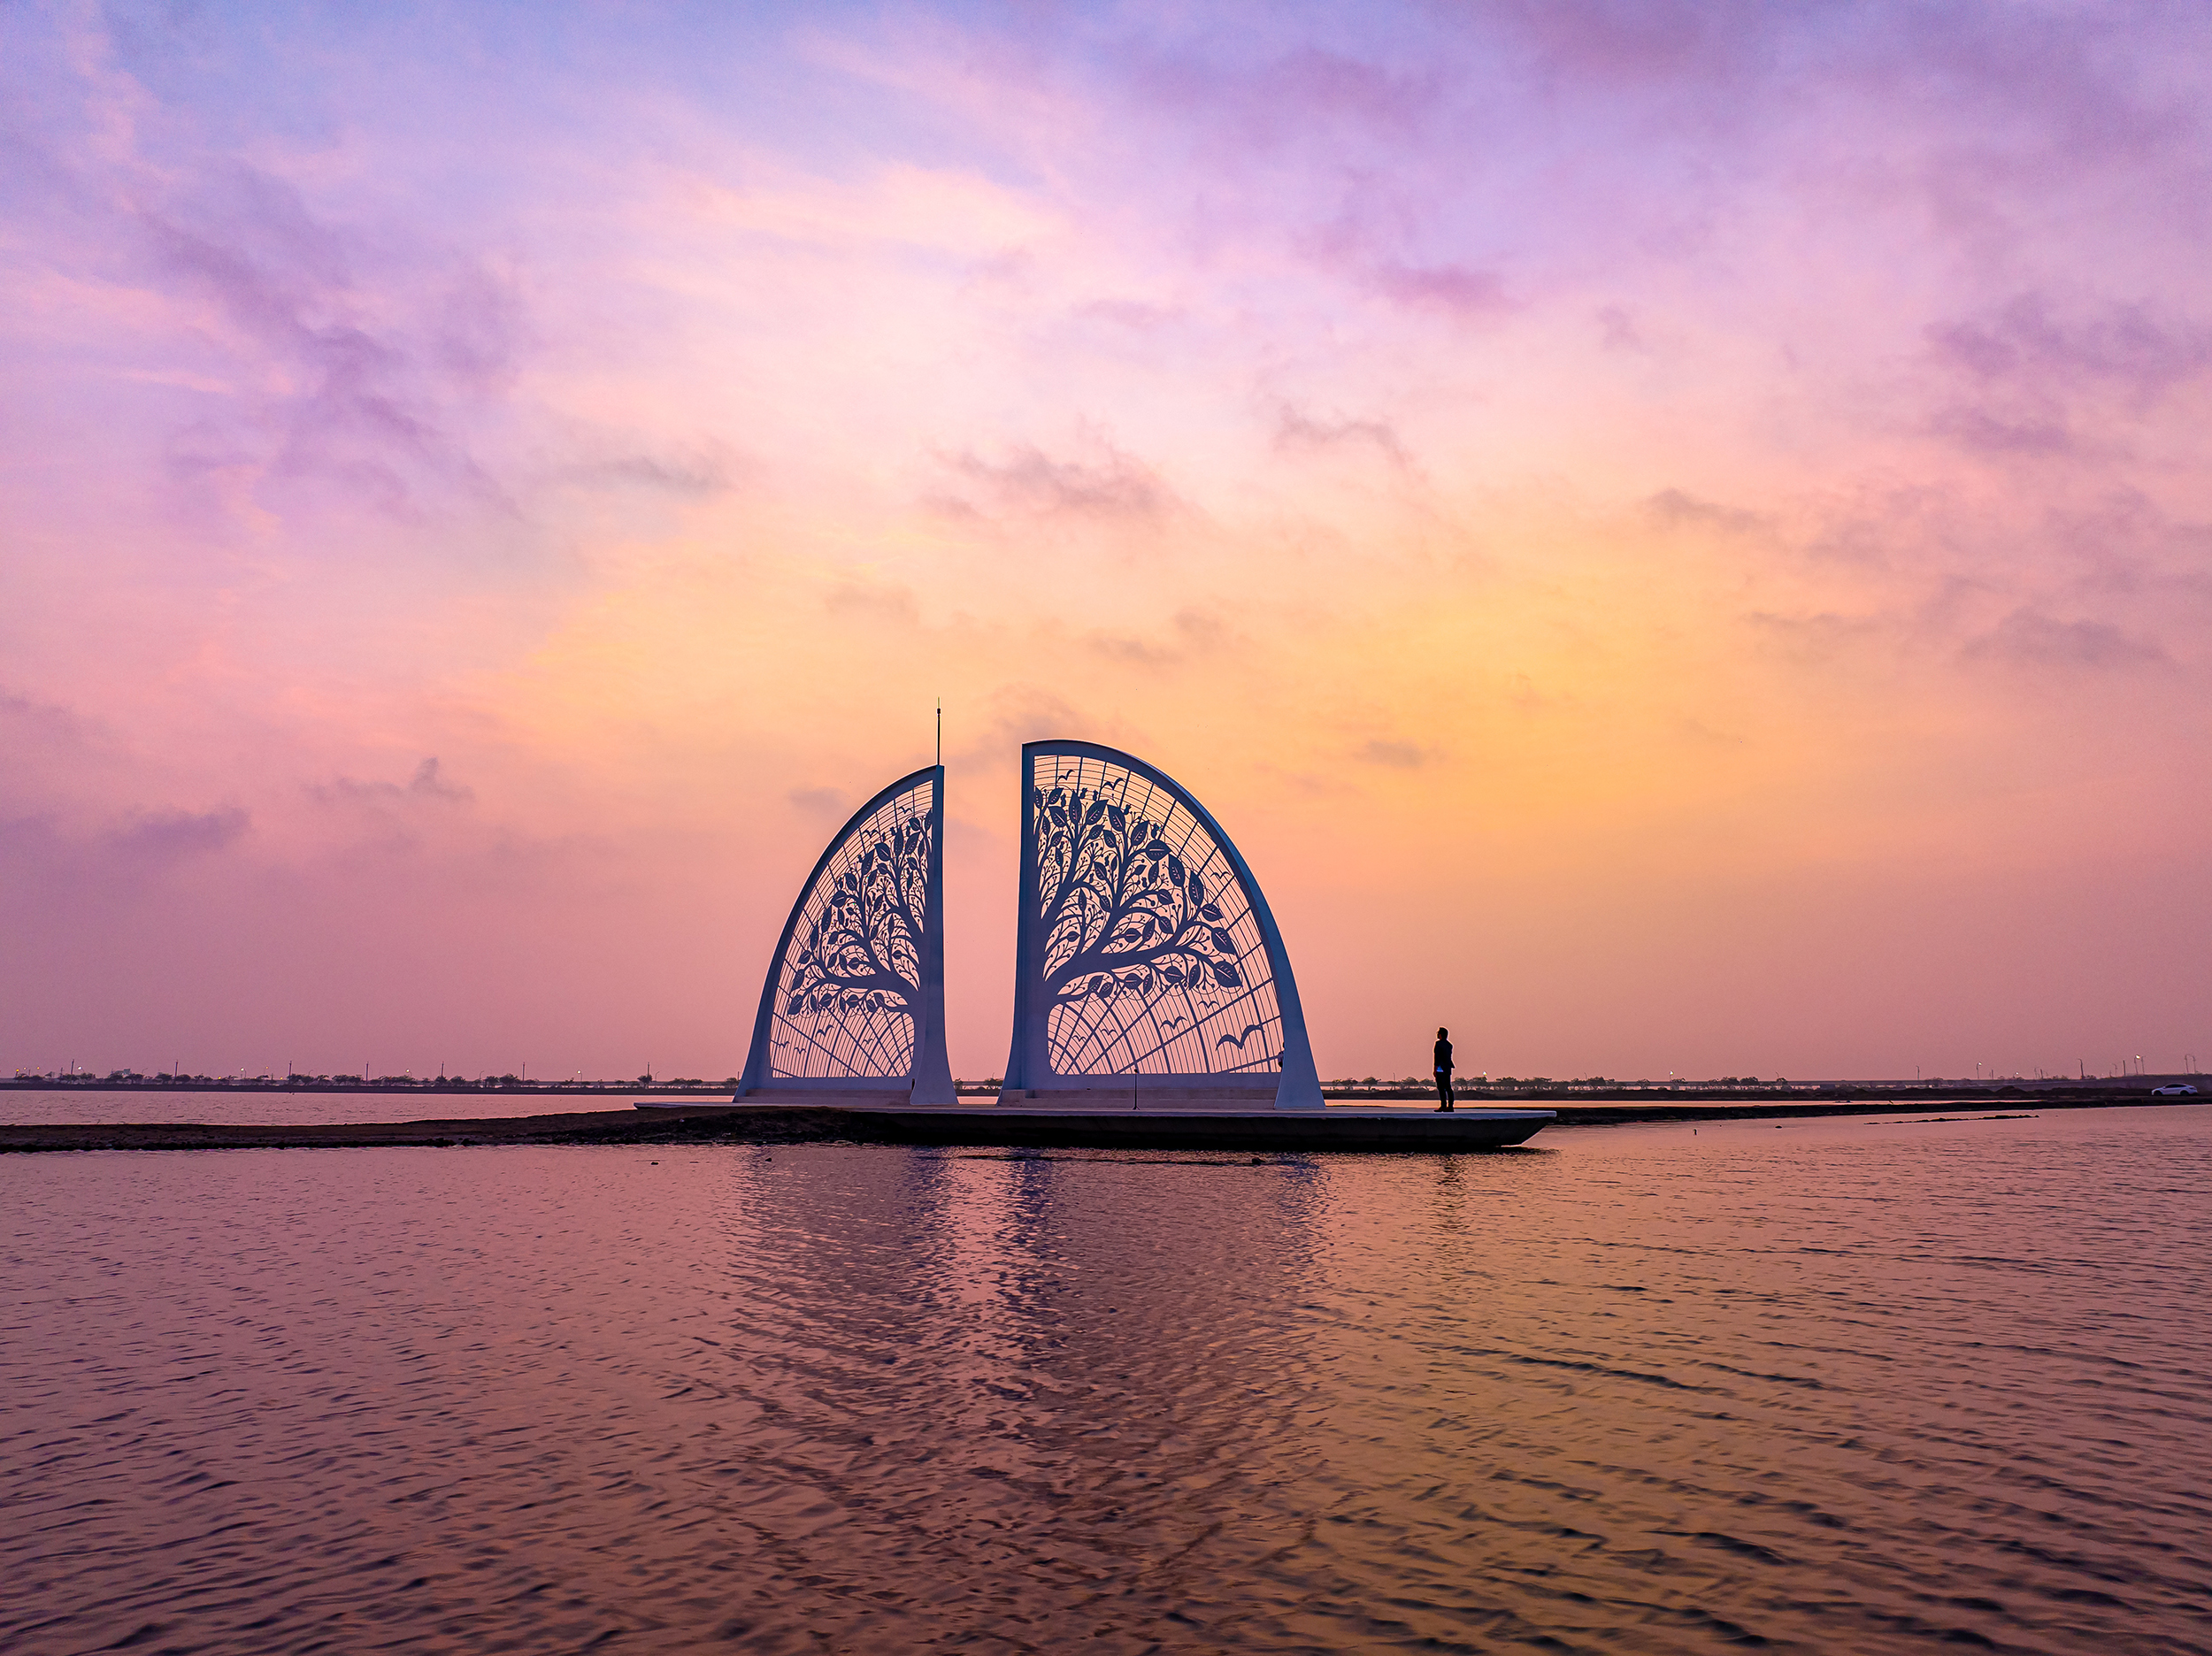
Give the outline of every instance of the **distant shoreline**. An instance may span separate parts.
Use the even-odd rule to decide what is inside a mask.
[[[1506,1107],[1533,1104],[1556,1108],[1561,1101],[1632,1102],[1659,1108],[1676,1102],[1841,1104],[2026,1100],[2093,1104],[2148,1100],[2152,1086],[2177,1082],[2206,1085],[2204,1077],[2176,1074],[2108,1078],[2008,1080],[2001,1083],[1866,1081],[1681,1085],[1554,1082],[1505,1085],[1461,1085],[1455,1091],[1461,1100]],[[0,1080],[0,1090],[82,1092],[233,1092],[461,1096],[539,1096],[589,1099],[647,1096],[728,1100],[735,1084],[587,1082],[538,1083],[448,1079],[373,1082],[258,1078],[108,1079],[20,1077]],[[1332,1103],[1434,1100],[1432,1086],[1324,1087]],[[963,1097],[995,1097],[998,1087],[964,1083],[958,1089]]]
[[[177,1123],[0,1125],[0,1154],[105,1150],[190,1150],[275,1148],[440,1147],[531,1145],[640,1146],[724,1143],[765,1145],[837,1142],[885,1142],[856,1130],[853,1116],[835,1108],[767,1105],[726,1108],[602,1110],[530,1116],[311,1125],[265,1125]],[[1630,1108],[1608,1105],[1556,1105],[1557,1120],[1544,1130],[1900,1114],[1934,1116],[1947,1110],[1982,1109],[2021,1101],[1976,1094],[1900,1103],[1894,1100],[1708,1103]],[[2201,1099],[2155,1100],[2127,1094],[2087,1100],[2047,1098],[2028,1100],[2047,1110],[2200,1104]]]
[[[88,1077],[17,1077],[0,1080],[0,1090],[99,1092],[115,1092],[409,1094],[623,1096],[726,1096],[733,1091],[733,1083],[691,1084],[598,1081],[538,1083],[444,1078],[419,1080],[335,1081],[304,1077],[277,1079],[260,1077],[114,1080]]]

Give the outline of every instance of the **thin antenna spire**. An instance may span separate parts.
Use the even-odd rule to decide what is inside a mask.
[[[936,741],[935,763],[941,768],[942,708],[941,697],[937,700],[936,708]]]

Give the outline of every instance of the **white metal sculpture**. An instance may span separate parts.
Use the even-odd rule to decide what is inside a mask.
[[[943,1005],[943,769],[933,765],[894,782],[860,809],[831,841],[801,889],[766,974],[739,1097],[763,1092],[908,1092],[914,1105],[947,1106],[956,1101],[947,1054]]]
[[[1150,1086],[1156,1096],[1202,1101],[1209,1094],[1249,1097],[1272,1085],[1275,1108],[1322,1108],[1323,1100],[1290,962],[1263,894],[1235,847],[1202,804],[1167,775],[1128,754],[1087,742],[1055,740],[1024,746],[1025,809],[1013,1038],[1002,1103],[1056,1091]]]

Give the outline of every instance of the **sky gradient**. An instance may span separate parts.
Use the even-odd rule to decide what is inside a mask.
[[[762,970],[800,878],[847,811],[930,755],[932,707],[945,702],[952,1064],[965,1077],[1000,1072],[1008,1034],[1020,741],[1076,735],[1132,749],[1187,784],[1240,841],[1285,930],[1325,1077],[1415,1072],[1439,1022],[1491,1074],[1843,1076],[2174,1068],[2212,1049],[2212,690],[2204,641],[2212,613],[2212,12],[2178,5],[1561,4],[1464,7],[23,7],[0,24],[0,1070],[60,1066],[727,1076],[741,1067]]]

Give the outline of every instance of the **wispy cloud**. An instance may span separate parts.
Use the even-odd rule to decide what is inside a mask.
[[[1116,522],[1150,523],[1166,518],[1177,506],[1176,495],[1155,470],[1110,443],[1099,442],[1087,457],[1058,458],[1031,444],[1016,444],[991,459],[970,451],[949,456],[947,466],[968,489],[961,498],[990,511]]]
[[[1970,642],[1962,652],[1969,659],[1996,662],[2041,671],[2073,672],[2108,672],[2168,663],[2171,660],[2164,648],[2154,640],[2131,636],[2109,623],[2094,620],[2062,620],[2029,609],[2008,614],[1991,632]]]
[[[1502,279],[1495,272],[1454,264],[1422,266],[1387,262],[1374,268],[1371,278],[1375,288],[1386,297],[1399,303],[1431,309],[1461,319],[1482,319],[1498,317],[1513,308]]]
[[[1387,421],[1371,418],[1321,418],[1286,403],[1279,408],[1274,440],[1279,449],[1296,454],[1364,448],[1400,467],[1409,466],[1412,461],[1399,433]]]
[[[1977,318],[1932,325],[1928,334],[1938,356],[1985,383],[2030,381],[2057,388],[2085,384],[2116,387],[2142,403],[2212,369],[2212,328],[2158,315],[2152,306],[2140,303],[2102,304],[2075,318],[2060,316],[2045,295],[2027,293]]]
[[[148,889],[163,887],[199,864],[241,853],[253,825],[250,813],[233,805],[203,810],[140,807],[101,823],[75,825],[48,811],[0,818],[0,914],[14,913],[16,924],[66,924],[143,903]],[[0,956],[0,965],[13,964],[13,956]]]
[[[429,805],[445,807],[470,804],[476,799],[473,790],[446,777],[437,756],[422,758],[406,783],[358,780],[345,777],[308,786],[309,795],[321,803],[377,806]]]
[[[480,470],[441,412],[439,380],[474,395],[495,393],[511,379],[518,339],[514,302],[480,272],[470,272],[422,317],[396,318],[356,273],[363,251],[356,238],[318,218],[294,185],[241,162],[211,167],[195,187],[142,211],[154,278],[180,295],[210,298],[225,320],[242,387],[255,387],[234,410],[203,421],[218,436],[179,444],[172,464],[181,475],[246,459],[277,476],[337,481],[384,510],[411,510],[424,479],[481,487]]]
[[[1356,750],[1356,757],[1363,763],[1392,769],[1407,770],[1419,769],[1429,763],[1432,755],[1430,750],[1417,744],[1402,740],[1371,739]]]

